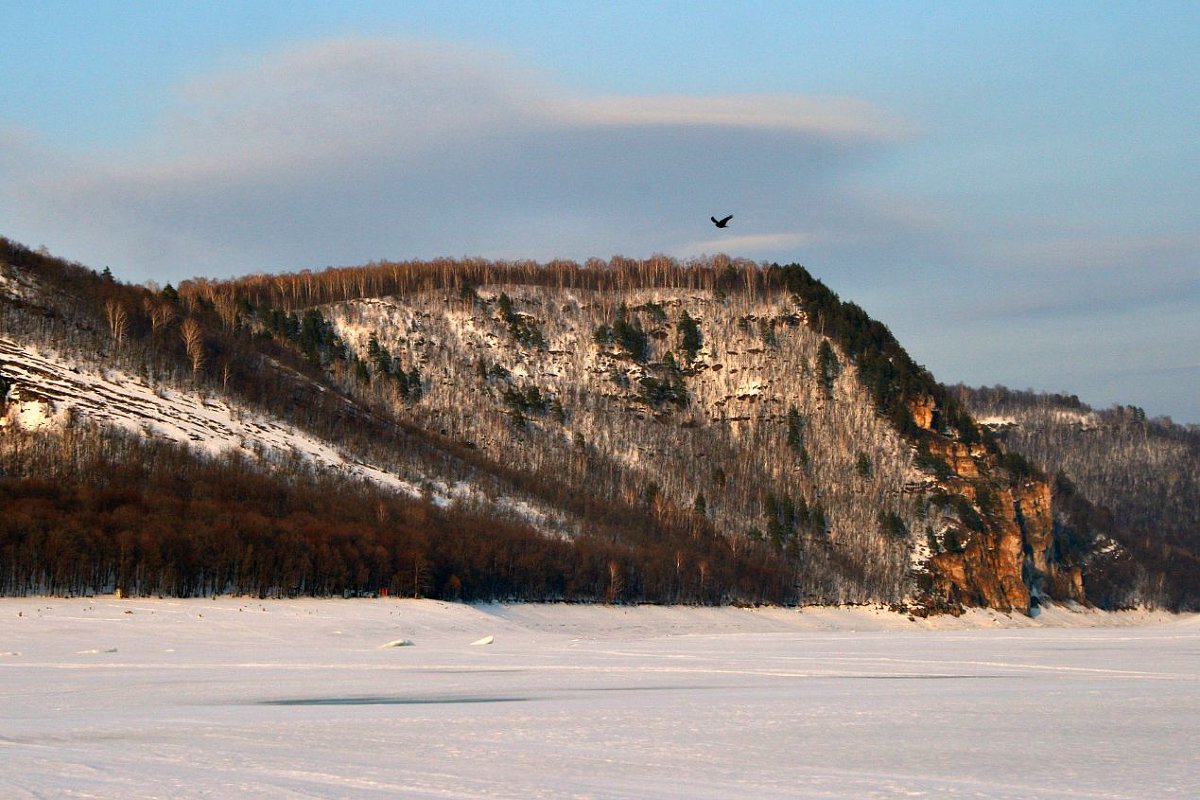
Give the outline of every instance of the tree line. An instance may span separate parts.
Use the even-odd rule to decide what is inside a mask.
[[[374,485],[315,471],[275,471],[235,453],[210,458],[170,442],[150,440],[79,423],[58,435],[6,434],[0,468],[0,594],[92,594],[120,590],[131,595],[195,596],[228,593],[262,596],[387,594],[453,600],[716,603],[796,602],[787,568],[766,550],[738,557],[701,532],[623,528],[620,537],[601,526],[571,540],[541,533],[526,524],[385,491]]]

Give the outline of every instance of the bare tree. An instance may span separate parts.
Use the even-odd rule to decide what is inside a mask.
[[[615,560],[609,560],[607,566],[609,581],[605,597],[608,604],[613,604],[624,588],[624,579],[620,563]]]
[[[105,311],[111,335],[117,346],[121,346],[128,332],[128,315],[123,305],[118,301],[111,299],[105,303]]]
[[[236,326],[239,315],[237,297],[232,289],[226,289],[215,294],[212,299],[214,307],[221,319],[226,330],[232,331]]]
[[[151,321],[152,335],[157,337],[164,328],[172,322],[175,316],[175,310],[172,304],[164,301],[157,301],[150,297],[146,297],[143,302],[143,306]]]
[[[194,376],[198,376],[204,365],[205,356],[204,351],[204,338],[202,328],[194,317],[187,317],[180,327],[180,334],[191,362]]]

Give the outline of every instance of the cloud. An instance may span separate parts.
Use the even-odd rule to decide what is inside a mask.
[[[46,241],[57,252],[95,264],[107,263],[122,277],[166,279],[397,258],[471,254],[538,258],[695,251],[697,233],[721,207],[737,211],[746,231],[723,242],[724,249],[746,248],[746,254],[802,247],[808,238],[770,230],[795,230],[796,220],[834,206],[837,178],[907,132],[904,124],[857,98],[756,95],[713,97],[587,97],[572,92],[499,52],[424,41],[340,38],[274,52],[186,82],[154,128],[126,147],[103,153],[62,153],[21,164],[2,204],[17,228],[11,235]]]
[[[1154,235],[1099,233],[1083,235],[1063,227],[1042,236],[1035,232],[1014,241],[1001,241],[987,249],[994,266],[980,272],[980,280],[988,285],[991,291],[962,308],[958,315],[961,319],[1000,318],[1024,321],[1060,315],[1081,315],[1096,318],[1103,314],[1125,313],[1138,308],[1151,315],[1155,309],[1200,299],[1200,282],[1194,260],[1200,241],[1195,235],[1160,234]]]
[[[682,246],[678,255],[686,257],[720,253],[736,253],[751,257],[764,253],[772,253],[784,251],[796,251],[821,240],[820,234],[805,232],[781,232],[772,233],[716,237],[692,242]]]
[[[575,104],[577,118],[582,122],[616,125],[662,125],[713,126],[729,128],[772,129],[836,137],[886,139],[909,135],[909,127],[901,121],[891,118],[869,103],[855,98],[833,97],[810,97],[791,95],[745,95],[733,97],[620,97],[580,101]]]
[[[341,38],[289,49],[221,73],[192,79],[180,92],[180,106],[164,121],[166,138],[178,146],[167,156],[174,161],[213,155],[235,159],[239,168],[295,168],[297,158],[336,163],[363,157],[413,158],[480,135],[543,122],[562,104],[558,89],[541,77],[519,66],[502,52],[432,42]]]

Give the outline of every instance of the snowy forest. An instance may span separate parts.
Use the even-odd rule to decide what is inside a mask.
[[[1185,607],[1196,602],[1195,579],[1168,570],[1129,538],[1155,535],[1145,524],[1096,525],[1106,494],[1089,486],[1079,502],[1068,501],[1056,459],[972,418],[973,398],[946,388],[911,360],[883,325],[832,292],[800,265],[763,265],[719,257],[682,263],[672,259],[534,263],[473,260],[392,263],[166,286],[134,286],[5,240],[0,333],[11,344],[0,356],[0,393],[8,406],[0,446],[0,589],[6,593],[113,591],[141,594],[394,594],[440,598],[713,603],[885,602],[927,613],[974,604],[1026,608],[1033,597],[1079,598],[1110,606],[1146,601]],[[29,370],[33,352],[161,398],[185,392],[200,405],[229,407],[242,424],[235,447],[205,449],[201,433],[175,442],[131,412],[116,429],[81,407],[50,427],[16,424],[27,403],[68,408],[71,397],[54,395]],[[297,446],[266,446],[251,434],[257,414],[329,443],[341,454],[335,467],[314,462]],[[1035,531],[1029,505],[1050,482],[1058,500],[1053,523]],[[1175,535],[1168,543],[1194,553],[1194,541]],[[1013,563],[993,554],[1016,547]]]

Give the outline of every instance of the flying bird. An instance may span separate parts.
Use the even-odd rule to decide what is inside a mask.
[[[714,225],[718,228],[723,228],[727,227],[728,223],[732,219],[733,215],[729,215],[719,220],[714,217],[710,217],[710,218]]]

